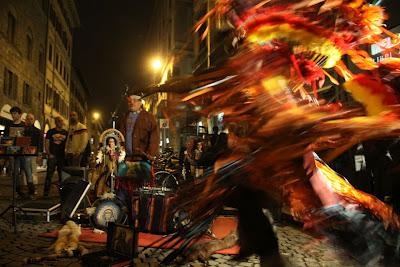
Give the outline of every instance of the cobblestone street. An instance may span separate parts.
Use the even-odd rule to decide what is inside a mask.
[[[279,240],[281,252],[284,256],[288,266],[326,266],[328,267],[359,266],[353,259],[346,255],[346,253],[337,247],[326,243],[318,243],[317,240],[310,235],[302,231],[301,227],[291,222],[286,222],[275,225],[275,227]],[[33,257],[44,256],[51,253],[47,250],[51,245],[54,240],[37,236],[41,233],[62,227],[57,220],[48,223],[44,222],[43,218],[38,217],[28,220],[18,220],[18,233],[14,234],[11,230],[10,224],[1,218],[0,225],[0,265],[7,266],[24,266],[23,260],[28,257]],[[208,266],[260,266],[258,257],[253,256],[241,262],[234,261],[231,255],[214,254],[208,262]],[[140,258],[135,260],[138,266],[159,266],[158,262],[169,252],[166,250],[157,250],[153,249],[140,254]],[[0,182],[0,204],[1,212],[10,203],[11,187],[9,178],[2,176]],[[79,259],[75,258],[65,258],[54,261],[46,261],[42,263],[47,266],[81,266]],[[197,262],[184,264],[184,266],[201,266],[204,264]],[[90,244],[91,249],[99,249],[102,247],[97,244]],[[11,212],[8,212],[6,217],[10,217]],[[42,185],[38,185],[39,193]]]

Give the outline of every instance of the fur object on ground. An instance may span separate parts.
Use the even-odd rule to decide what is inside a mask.
[[[55,254],[60,255],[64,253],[71,257],[73,256],[74,251],[78,250],[79,244],[79,237],[81,234],[81,227],[74,222],[70,220],[66,222],[66,223],[60,230],[58,233],[58,237],[56,241],[52,246],[54,249]]]
[[[51,245],[48,249],[50,251],[54,251],[54,253],[45,256],[35,257],[26,258],[23,260],[25,264],[35,264],[40,263],[44,261],[55,261],[60,258],[72,257],[76,255],[78,256],[86,254],[89,252],[86,247],[79,243],[79,237],[81,234],[81,227],[74,222],[70,220],[59,230],[57,239],[55,243]]]

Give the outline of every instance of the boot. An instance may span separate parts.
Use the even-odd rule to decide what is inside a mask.
[[[49,196],[50,190],[51,185],[50,184],[46,179],[43,193],[43,197],[46,198]]]
[[[29,194],[32,200],[33,199],[35,198],[35,187],[33,183],[28,183]]]

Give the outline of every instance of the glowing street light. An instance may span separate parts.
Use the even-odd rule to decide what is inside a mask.
[[[153,70],[154,71],[159,71],[162,67],[162,63],[160,59],[159,58],[155,58],[153,59],[152,59],[150,63],[151,67]]]
[[[92,115],[94,120],[98,120],[100,117],[100,113],[98,112],[93,112],[93,114]]]

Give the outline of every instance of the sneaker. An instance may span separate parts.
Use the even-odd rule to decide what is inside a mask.
[[[18,200],[22,200],[26,198],[26,195],[22,192],[17,192],[16,199]]]
[[[20,200],[24,200],[25,198],[25,196],[24,195],[20,195],[18,194],[15,199],[18,201]]]

